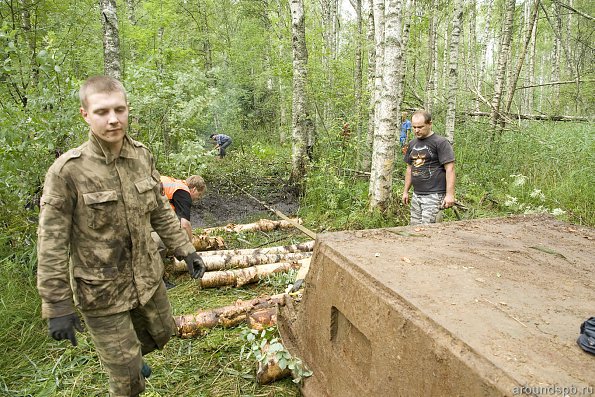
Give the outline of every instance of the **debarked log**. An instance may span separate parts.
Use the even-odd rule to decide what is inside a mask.
[[[292,262],[308,258],[312,256],[312,252],[297,252],[293,253],[267,254],[243,255],[206,255],[201,257],[208,272],[229,269],[236,269],[263,264],[281,262]],[[182,272],[187,270],[186,263],[183,261],[174,260],[174,266],[173,270],[177,272]]]
[[[251,318],[254,318],[248,321],[251,327],[254,325],[256,329],[262,329],[267,327],[276,323],[276,306],[285,304],[285,294],[276,294],[278,295],[266,296],[244,301],[238,300],[235,304],[210,310],[200,312],[196,314],[182,315],[174,317],[178,334],[182,338],[191,338],[199,336],[203,330],[217,326],[230,327],[235,326]],[[265,322],[270,321],[270,325]]]
[[[270,254],[279,254],[288,253],[307,252],[312,251],[314,246],[314,240],[310,240],[302,243],[290,245],[280,246],[266,247],[251,249],[222,250],[201,252],[200,254],[203,260],[205,256],[216,255],[228,255],[232,256],[243,255]]]
[[[271,231],[276,229],[285,228],[290,228],[295,226],[290,222],[285,220],[281,220],[277,221],[266,219],[261,219],[256,222],[247,224],[239,224],[239,225],[231,223],[225,226],[202,229],[204,233],[207,234],[220,231],[232,233],[233,232],[238,233],[248,231]],[[300,225],[303,221],[299,218],[296,218],[292,220]]]
[[[253,266],[245,268],[219,271],[209,271],[205,273],[201,281],[202,288],[209,288],[225,286],[231,286],[240,287],[247,284],[257,282],[267,276],[276,273],[287,272],[293,269],[298,269],[304,263],[309,263],[310,257],[292,262],[279,262]]]

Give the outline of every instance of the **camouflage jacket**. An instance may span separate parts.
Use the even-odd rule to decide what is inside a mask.
[[[42,198],[38,230],[38,270],[37,285],[42,301],[42,318],[58,317],[74,312],[73,304],[88,315],[98,316],[122,312],[144,304],[151,298],[161,281],[164,269],[157,247],[150,234],[153,229],[159,234],[166,246],[179,256],[185,256],[195,250],[171,208],[166,197],[161,194],[159,174],[155,168],[152,153],[140,143],[126,137],[119,158],[104,151],[94,136],[90,135],[89,140],[78,148],[70,150],[55,161],[46,174]]]

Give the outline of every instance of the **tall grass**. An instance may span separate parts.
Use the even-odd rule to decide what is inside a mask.
[[[595,130],[592,124],[582,123],[524,122],[508,130],[494,134],[486,125],[469,121],[457,132],[455,148],[457,159],[457,190],[468,200],[475,205],[479,205],[483,198],[489,197],[498,204],[496,211],[502,213],[545,212],[561,214],[563,219],[576,223],[595,227],[595,174],[593,168],[595,161]]]

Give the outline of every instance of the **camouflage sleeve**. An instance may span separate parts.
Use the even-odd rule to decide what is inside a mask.
[[[70,286],[69,265],[69,253],[70,237],[75,199],[66,182],[50,168],[46,176],[43,193],[40,203],[40,213],[38,229],[37,253],[38,259],[37,286],[42,302],[42,318],[52,318],[74,313],[72,291]]]
[[[160,187],[158,183],[155,193],[157,197],[157,201],[158,205],[156,209],[151,212],[151,226],[160,237],[168,249],[173,251],[176,257],[184,257],[192,252],[195,252],[195,248],[188,239],[188,235],[181,227],[180,222],[171,207],[165,195],[161,194]],[[160,176],[152,161],[152,171],[153,179],[160,181]]]

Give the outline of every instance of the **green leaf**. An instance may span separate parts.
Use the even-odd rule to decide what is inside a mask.
[[[286,359],[283,358],[278,361],[279,367],[283,370],[287,368],[287,364],[288,364]]]

